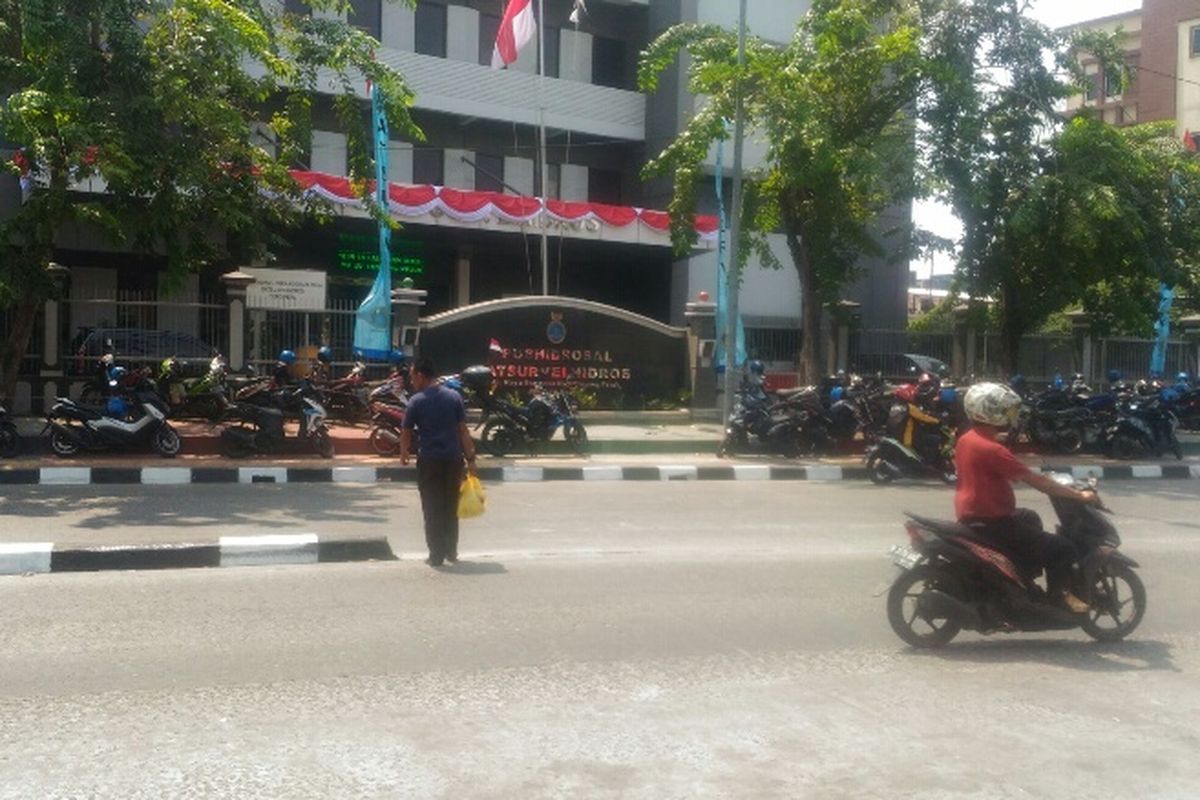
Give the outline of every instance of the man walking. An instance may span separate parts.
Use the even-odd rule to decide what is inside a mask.
[[[407,465],[412,447],[412,431],[416,430],[418,439],[417,456],[418,485],[424,519],[425,532],[429,555],[425,562],[436,568],[445,562],[457,563],[458,527],[457,506],[459,489],[463,478],[464,459],[470,473],[475,475],[475,458],[474,445],[466,425],[463,401],[457,393],[437,383],[435,367],[428,358],[417,361],[412,373],[412,381],[415,391],[406,409],[401,436],[400,453],[401,463]]]

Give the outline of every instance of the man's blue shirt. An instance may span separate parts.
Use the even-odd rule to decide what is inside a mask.
[[[441,385],[433,385],[414,395],[409,401],[405,414],[403,425],[408,430],[416,429],[418,441],[418,457],[433,460],[460,460],[463,455],[457,426],[465,421],[465,411],[462,399],[456,392]]]

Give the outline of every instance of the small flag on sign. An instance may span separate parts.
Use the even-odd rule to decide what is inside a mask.
[[[569,16],[569,21],[578,27],[583,16],[586,16],[587,10],[585,0],[574,0],[574,6],[573,10]]]

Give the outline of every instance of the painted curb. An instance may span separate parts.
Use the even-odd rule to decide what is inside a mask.
[[[0,575],[11,575],[58,572],[90,572],[112,570],[150,570],[349,562],[397,560],[386,537],[356,538],[322,538],[316,534],[241,536],[222,537],[215,542],[137,545],[107,545],[90,547],[39,542],[0,544]]]
[[[28,485],[61,486],[138,484],[176,486],[199,484],[241,484],[328,483],[366,485],[384,483],[416,483],[416,470],[412,467],[345,466],[341,467],[286,467],[263,465],[240,467],[165,467],[0,468],[0,485]],[[862,466],[727,464],[704,465],[669,464],[633,466],[607,465],[568,467],[511,465],[479,468],[479,476],[484,482],[665,481],[833,481],[869,479],[867,470]],[[1065,472],[1083,480],[1090,477],[1112,480],[1200,479],[1200,464],[1177,463],[1157,465],[1032,465],[1044,472]]]

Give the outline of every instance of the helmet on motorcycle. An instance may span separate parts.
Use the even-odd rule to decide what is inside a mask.
[[[124,418],[128,412],[128,407],[125,401],[119,397],[113,397],[108,400],[106,404],[106,413],[110,416],[120,418]]]
[[[830,398],[831,402],[835,403],[843,399],[845,391],[843,387],[839,386],[835,386],[830,393]]]
[[[333,358],[333,352],[331,348],[327,346],[322,346],[317,353],[317,360],[324,364],[328,364],[332,362]]]
[[[756,359],[748,362],[747,367],[750,374],[762,376],[765,372],[765,366],[762,361]]]
[[[1179,400],[1181,393],[1176,389],[1172,387],[1168,387],[1160,390],[1160,397],[1162,401],[1168,404],[1171,404]]]
[[[277,360],[281,363],[288,365],[294,364],[297,358],[295,352],[289,349],[285,349],[279,353]]]
[[[972,386],[967,392],[964,399],[964,408],[968,417],[975,422],[996,427],[1006,427],[1012,425],[1016,420],[1021,403],[1020,397],[1009,387],[994,383],[980,383]]]
[[[1176,377],[1176,382],[1179,384],[1190,384],[1190,375],[1187,371],[1183,371],[1178,373]]]
[[[1121,370],[1117,369],[1110,369],[1107,373],[1107,379],[1109,383],[1115,383],[1121,381],[1123,378],[1123,374]]]
[[[956,402],[958,398],[958,392],[956,388],[950,387],[941,389],[939,396],[939,402],[945,406],[953,406]]]
[[[128,374],[128,370],[124,367],[118,366],[109,370],[108,376],[110,384],[116,384],[124,380]]]
[[[407,359],[406,355],[401,350],[394,350],[389,353],[388,362],[393,365],[399,365],[404,363]]]

